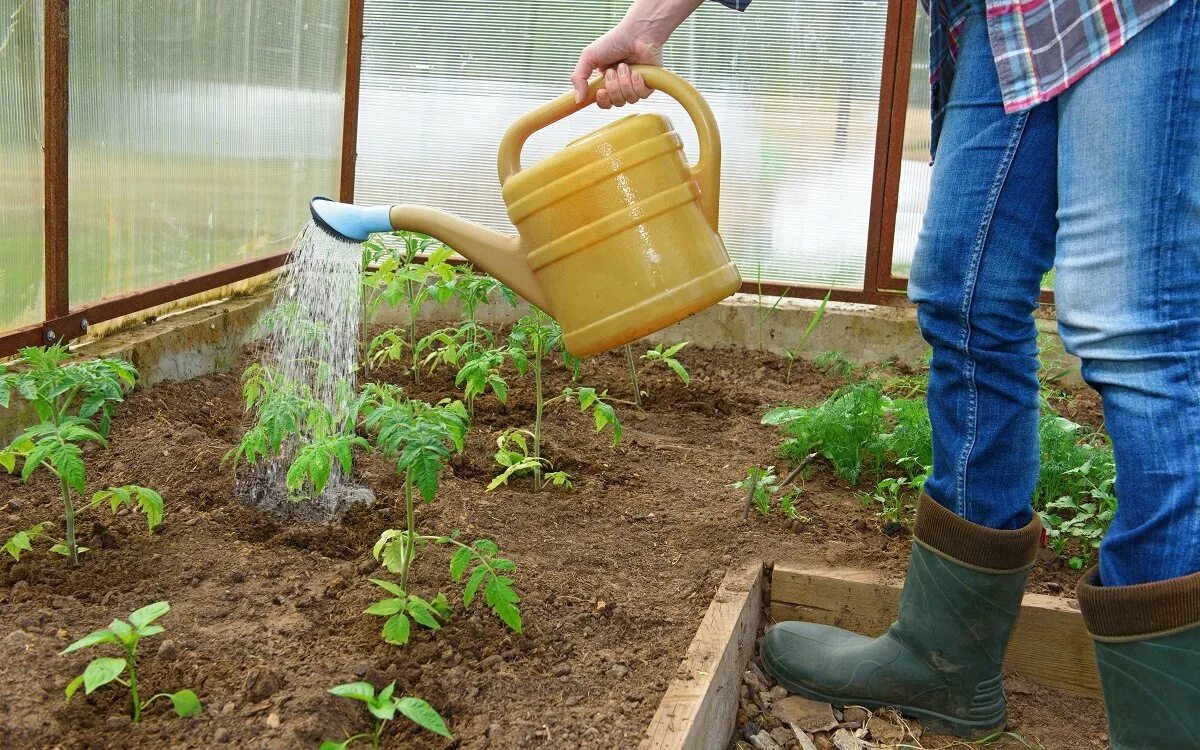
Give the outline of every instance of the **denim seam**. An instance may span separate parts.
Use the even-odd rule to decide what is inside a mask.
[[[1025,129],[1028,115],[1028,109],[1013,116],[1013,124],[1008,143],[991,185],[976,239],[972,248],[971,262],[964,285],[965,291],[961,310],[962,332],[961,345],[964,352],[964,380],[970,385],[967,389],[969,399],[966,430],[963,447],[956,472],[955,487],[957,496],[956,513],[965,518],[970,519],[967,489],[967,469],[978,435],[978,388],[975,376],[975,366],[970,347],[972,329],[970,318],[979,271],[997,204]]]

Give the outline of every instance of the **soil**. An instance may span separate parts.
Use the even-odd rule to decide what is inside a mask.
[[[798,362],[787,384],[782,359],[748,351],[687,349],[680,355],[693,378],[686,388],[665,369],[646,368],[639,377],[650,397],[643,410],[621,406],[625,437],[616,448],[575,408],[559,405],[547,417],[544,454],[574,479],[574,490],[532,492],[527,479],[487,493],[498,431],[533,424],[532,384],[513,382],[507,407],[481,397],[466,451],[445,474],[437,501],[417,508],[417,526],[426,533],[458,531],[463,538],[491,538],[516,564],[525,634],[512,634],[478,601],[436,633],[419,628],[406,647],[390,647],[379,638],[380,619],[360,613],[379,596],[367,578],[388,575],[369,555],[381,531],[403,525],[397,502],[403,484],[384,460],[367,454],[357,462],[355,481],[374,490],[375,505],[351,507],[339,524],[323,526],[282,519],[238,502],[235,477],[220,461],[244,429],[238,376],[219,374],[137,390],[117,413],[108,449],[88,449],[89,490],[133,482],[158,489],[166,500],[166,523],[148,538],[142,518],[98,513],[82,522],[83,543],[91,548],[77,570],[44,550],[0,563],[0,748],[310,748],[369,728],[362,707],[326,693],[332,685],[363,679],[429,700],[447,720],[457,739],[451,744],[401,721],[385,733],[385,748],[635,748],[728,566],[752,558],[880,569],[901,580],[911,539],[905,529],[890,537],[851,489],[818,461],[797,507],[812,523],[791,523],[781,515],[743,517],[743,497],[730,487],[750,466],[777,463],[778,433],[758,421],[768,405],[817,403],[846,381]],[[109,687],[64,703],[62,688],[97,652],[57,656],[69,642],[146,603],[169,599],[166,633],[142,643],[139,671],[144,693],[193,688],[205,703],[201,718],[181,721],[160,704],[138,725],[129,725],[124,694]],[[1011,682],[1011,730],[1050,749],[1104,747],[1104,715],[1101,703]],[[54,483],[41,476],[26,486],[4,475],[0,479],[0,529],[11,531],[62,514]],[[621,352],[585,361],[582,382],[630,399]],[[448,553],[433,547],[416,565],[417,592],[461,596],[447,576]],[[1076,575],[1045,549],[1032,576],[1032,591],[1070,596]],[[439,372],[415,386],[399,368],[376,371],[372,378],[404,384],[411,394],[433,401],[454,393],[451,373]],[[569,383],[567,370],[555,365],[547,387],[552,393]]]

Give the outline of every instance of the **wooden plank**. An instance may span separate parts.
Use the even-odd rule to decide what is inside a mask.
[[[881,582],[881,575],[871,571],[854,570],[808,569],[777,563],[772,576],[770,615],[773,621],[802,620],[836,626],[873,636],[883,633],[895,619],[902,587]],[[1011,639],[1005,662],[1006,669],[1031,681],[1073,693],[1099,697],[1101,692],[1093,647],[1077,608],[1065,599],[1035,594],[1026,594]]]
[[[755,563],[726,573],[680,667],[679,675],[669,686],[640,746],[640,750],[709,750],[726,746],[733,731],[739,702],[741,678],[754,651],[762,607],[762,563]]]

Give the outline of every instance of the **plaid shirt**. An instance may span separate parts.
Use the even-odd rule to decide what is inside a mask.
[[[1126,44],[1135,34],[1173,5],[1177,0],[985,0],[988,31],[1006,112],[1012,113],[1052,99]],[[959,39],[967,13],[979,0],[921,0],[930,17],[930,74],[934,149],[953,80]],[[718,0],[726,6],[744,11],[751,0]]]

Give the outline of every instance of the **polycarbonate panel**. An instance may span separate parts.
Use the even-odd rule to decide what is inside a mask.
[[[794,283],[861,287],[867,235],[886,6],[883,0],[840,2],[825,0],[759,0],[743,15],[709,2],[676,32],[666,51],[666,66],[686,77],[705,95],[716,114],[724,142],[722,235],[745,276]],[[566,90],[577,55],[586,44],[616,23],[628,8],[629,0],[455,0],[367,0],[356,192],[357,203],[415,202],[437,206],[498,229],[512,231],[500,195],[495,168],[496,148],[505,129],[516,117]],[[618,115],[592,107],[532,138],[526,148],[526,166]],[[696,155],[696,137],[683,110],[660,92],[635,110],[667,113],[682,135],[689,155]]]
[[[287,249],[308,216],[308,201],[314,194],[336,195],[339,177],[348,0],[207,0],[187,3],[146,0],[93,0],[71,4],[70,229],[72,305],[165,283],[178,278]]]
[[[34,0],[0,0],[0,330],[41,322],[43,318],[43,163],[41,145],[43,137],[43,55],[43,4]]]
[[[931,137],[929,69],[929,25],[927,13],[918,9],[914,39],[908,103],[893,250],[892,270],[895,275],[907,277],[927,204],[932,169],[930,151]]]

